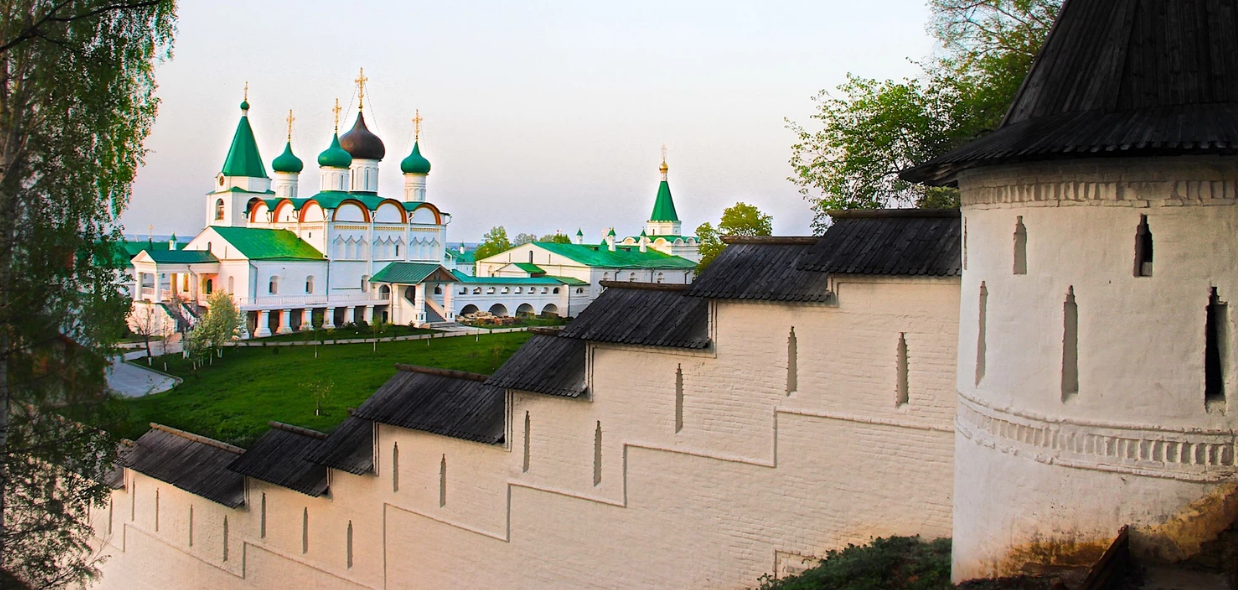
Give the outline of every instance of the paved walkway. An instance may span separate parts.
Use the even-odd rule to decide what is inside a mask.
[[[124,362],[123,357],[115,357],[107,373],[107,381],[109,389],[115,393],[124,397],[139,397],[169,390],[180,383],[179,379],[162,373]],[[140,351],[143,356],[146,351]]]

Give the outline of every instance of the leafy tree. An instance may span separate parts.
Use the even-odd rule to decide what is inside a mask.
[[[475,260],[479,261],[487,257],[503,252],[512,248],[512,244],[509,240],[505,228],[501,226],[494,227],[482,237],[482,241],[474,253]]]
[[[724,236],[767,236],[772,234],[772,216],[762,213],[757,207],[741,202],[724,210],[717,229],[707,222],[699,226],[696,231],[701,258],[696,269],[697,274],[703,271],[727,245],[720,239]]]
[[[0,558],[4,572],[37,589],[78,585],[98,571],[88,543],[91,531],[84,517],[92,506],[102,506],[110,492],[103,478],[116,456],[116,440],[82,424],[107,425],[118,419],[105,395],[104,372],[131,301],[120,293],[122,269],[115,262],[120,233],[116,218],[127,204],[134,175],[146,152],[142,146],[156,114],[154,64],[170,52],[176,9],[172,0],[16,0],[0,5]]]
[[[213,352],[222,358],[222,348],[229,342],[238,337],[244,318],[231,294],[225,291],[217,291],[208,296],[208,310],[194,330],[201,331],[201,335],[207,345]]]
[[[538,237],[534,234],[526,233],[519,233],[515,238],[512,243],[513,246],[517,246],[538,241]]]
[[[572,243],[571,238],[567,235],[557,232],[554,234],[548,234],[536,240],[542,242],[568,244]]]
[[[812,130],[788,120],[788,126],[798,138],[792,147],[792,180],[814,211],[813,230],[820,233],[829,226],[827,210],[905,206],[958,207],[957,189],[918,186],[898,179],[898,171],[934,158],[996,128],[1021,84],[1060,7],[1061,0],[931,0],[932,18],[927,28],[942,45],[934,59],[922,64],[918,78],[880,81],[853,75],[832,94],[824,90],[814,98],[818,110],[812,117],[820,126]]]

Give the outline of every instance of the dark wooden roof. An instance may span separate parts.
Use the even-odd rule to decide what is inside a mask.
[[[840,274],[929,276],[961,276],[961,224],[959,210],[894,209],[881,210],[832,211],[833,224],[816,244],[800,258],[800,270]]]
[[[194,494],[232,508],[239,506],[244,503],[244,489],[243,476],[227,468],[244,450],[227,444],[156,424],[151,424],[151,429],[136,441],[131,449],[123,457],[123,462],[126,467]]]
[[[599,342],[697,349],[707,348],[710,343],[708,331],[708,302],[704,299],[686,296],[687,285],[678,285],[601,281],[606,290],[563,330],[561,336]]]
[[[958,171],[980,165],[1055,158],[1109,156],[1148,156],[1217,153],[1232,154],[1238,146],[1238,5],[1228,0],[1066,0],[1057,20],[999,130],[902,174],[905,180],[937,185],[953,184]]]
[[[506,389],[516,389],[529,392],[575,398],[585,393],[585,342],[579,339],[562,337],[557,335],[536,333],[501,366],[486,382],[490,385]]]
[[[382,386],[354,413],[355,417],[391,425],[478,442],[498,444],[504,441],[505,389],[486,384],[487,376],[461,372],[397,364],[398,372]]]
[[[116,461],[105,471],[102,482],[114,490],[123,489],[125,486],[124,471],[126,456],[130,453],[134,446],[134,442],[123,438],[118,445],[118,452]]]
[[[313,450],[306,455],[307,460],[328,467],[358,475],[373,472],[373,425],[372,421],[352,416],[339,425]]]
[[[234,472],[316,497],[320,496],[327,491],[327,467],[309,461],[305,458],[323,442],[327,435],[317,432],[272,422],[271,429],[260,438],[242,455],[228,466]]]
[[[819,239],[815,237],[768,238],[726,238],[727,247],[718,256],[690,286],[687,292],[688,296],[718,299],[801,302],[827,302],[832,297],[828,289],[828,276],[821,273],[798,270],[799,260]]]

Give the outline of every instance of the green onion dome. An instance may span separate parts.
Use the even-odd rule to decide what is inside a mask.
[[[368,130],[362,113],[359,111],[353,127],[340,138],[341,145],[353,158],[360,159],[382,160],[385,155],[385,147],[380,138]]]
[[[319,165],[323,167],[338,168],[350,168],[352,161],[352,155],[341,147],[338,134],[335,134],[330,147],[319,155],[318,160]]]
[[[300,173],[304,167],[303,162],[293,154],[290,142],[287,142],[284,152],[274,159],[272,163],[272,171],[279,173]]]
[[[429,161],[421,155],[419,148],[419,143],[415,142],[412,151],[409,156],[403,159],[400,166],[402,172],[406,174],[418,174],[427,175],[431,169],[431,165]]]
[[[243,100],[240,104],[240,109],[244,111],[245,111],[249,110],[250,106],[250,105],[247,100]]]

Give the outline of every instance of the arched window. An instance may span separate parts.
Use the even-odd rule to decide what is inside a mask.
[[[272,276],[269,282],[269,294],[278,294],[278,277]]]
[[[610,279],[610,277],[609,272],[605,272],[602,279],[604,281],[609,281]]]
[[[382,285],[379,292],[382,298],[389,298],[391,290],[388,285]]]
[[[363,293],[369,291],[369,275],[364,275],[361,279],[361,289]]]
[[[394,257],[398,258],[399,256],[400,258],[400,245],[401,244],[397,243],[394,246]]]
[[[228,277],[228,291],[229,293],[233,293],[235,292],[234,285],[234,281],[235,283],[234,277],[229,276],[231,277]]]
[[[549,290],[547,287],[543,287],[541,291],[542,294],[546,294],[550,291]]]
[[[434,294],[438,294],[439,295],[443,294],[443,288],[441,285],[437,285],[434,289]]]
[[[523,292],[523,288],[521,287],[516,287],[515,293],[518,294],[522,294]]]
[[[560,289],[559,287],[555,287],[553,290],[553,294],[558,294],[560,293]]]
[[[662,272],[658,272],[656,276],[656,282],[659,283],[663,283],[664,281],[664,273]]]
[[[487,294],[494,294],[495,292],[495,288],[493,287],[491,287],[487,289]]]
[[[577,288],[576,291],[577,294],[582,294],[584,293],[584,289],[582,288]]]
[[[636,282],[637,280],[637,275],[635,272],[631,272],[629,278],[629,282]]]
[[[480,294],[482,293],[482,289],[479,287],[475,287],[473,290],[473,294]]]
[[[468,293],[468,288],[466,287],[462,287],[459,292],[459,294],[463,295]]]
[[[508,294],[510,291],[510,287],[505,287],[507,286],[503,287],[501,293],[504,294]]]
[[[213,290],[213,279],[206,279],[204,283],[204,289],[206,294],[211,294]]]
[[[223,220],[225,212],[225,207],[223,199],[217,199],[215,205],[215,220]]]
[[[314,277],[310,274],[306,279],[305,292],[308,294],[314,294]]]

